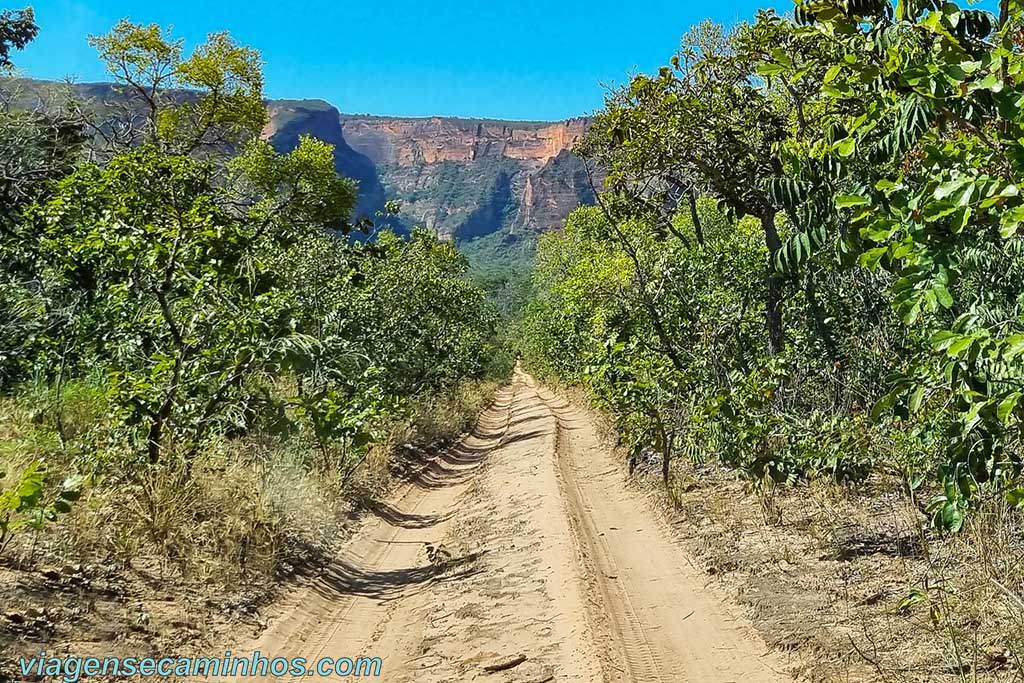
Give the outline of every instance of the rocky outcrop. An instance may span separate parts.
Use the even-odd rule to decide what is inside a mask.
[[[308,135],[334,146],[335,167],[339,174],[355,180],[359,183],[359,202],[356,208],[357,217],[371,217],[384,206],[385,193],[373,161],[349,146],[343,135],[338,112],[334,107],[321,100],[275,100],[267,103],[268,120],[261,135],[279,152],[289,152],[297,146],[301,136]]]
[[[581,205],[595,204],[595,193],[581,160],[568,149],[563,149],[546,163],[537,173],[527,178],[527,184],[519,205],[518,213],[511,225],[512,231],[549,230],[561,226],[569,212]]]
[[[343,137],[352,148],[374,162],[387,195],[401,201],[405,220],[425,227],[448,239],[463,240],[503,230],[511,232],[544,231],[559,227],[569,213],[580,204],[593,203],[593,193],[580,160],[570,150],[585,132],[589,121],[581,118],[557,123],[513,122],[436,117],[426,118],[399,118],[341,115]]]
[[[342,119],[345,137],[352,146],[379,164],[405,166],[436,163],[444,161],[470,162],[485,158],[505,158],[544,163],[573,146],[586,130],[586,119],[576,119],[555,123],[509,122],[436,117],[426,118],[398,118],[344,115]]]

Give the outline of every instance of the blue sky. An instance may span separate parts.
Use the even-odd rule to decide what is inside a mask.
[[[694,2],[687,0],[634,0],[577,2],[526,0],[330,0],[247,0],[172,0],[168,2],[133,0],[33,0],[40,37],[14,60],[31,77],[57,79],[72,75],[81,81],[105,80],[102,68],[85,36],[105,32],[120,18],[174,27],[174,33],[192,46],[211,31],[228,30],[238,41],[261,50],[265,63],[266,93],[269,98],[324,98],[345,112],[411,116],[448,115],[518,119],[557,119],[588,113],[600,107],[605,85],[624,82],[635,70],[650,71],[667,62],[687,27],[707,17],[728,24],[751,17],[763,1]]]

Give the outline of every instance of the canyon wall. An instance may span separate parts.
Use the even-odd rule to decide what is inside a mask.
[[[269,101],[269,122],[264,134],[281,152],[292,148],[304,132],[336,145],[336,165],[339,172],[359,180],[361,189],[360,212],[367,216],[382,207],[385,198],[401,202],[400,224],[422,226],[447,239],[458,241],[501,232],[513,239],[525,233],[556,229],[575,207],[593,202],[593,193],[581,162],[570,149],[585,132],[589,121],[581,118],[557,123],[513,122],[440,117],[402,118],[340,114],[324,101]]]
[[[323,100],[268,100],[268,120],[262,134],[279,153],[293,150],[302,135],[310,135],[335,146],[335,166],[339,173],[358,180],[360,191],[356,217],[374,218],[388,200],[397,200],[403,208],[400,215],[385,222],[402,233],[412,226],[422,226],[449,240],[459,241],[490,235],[513,242],[520,237],[559,228],[567,215],[580,204],[592,204],[595,197],[581,160],[572,153],[573,146],[585,133],[590,122],[584,117],[561,122],[528,122],[466,119],[449,117],[409,118],[340,114],[336,108]],[[123,93],[110,83],[61,84],[20,79],[13,82],[20,99],[14,105],[33,110],[72,97],[99,111],[118,106],[124,99]]]
[[[586,131],[586,118],[553,123],[509,122],[436,117],[426,118],[394,118],[375,116],[342,115],[345,136],[352,146],[379,164],[406,166],[437,163],[443,161],[470,162],[485,158],[509,158],[542,164],[571,148]]]
[[[326,102],[314,100],[275,100],[267,103],[268,120],[261,135],[279,152],[287,152],[297,147],[301,135],[308,135],[334,146],[335,167],[339,174],[356,180],[359,184],[359,202],[355,210],[358,215],[370,216],[383,207],[386,197],[374,163],[368,158],[350,147],[344,138],[337,110]]]

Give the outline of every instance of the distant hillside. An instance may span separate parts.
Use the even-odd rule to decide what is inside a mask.
[[[382,196],[402,202],[404,222],[425,227],[446,238],[461,241],[502,232],[510,237],[556,229],[572,209],[595,200],[582,163],[571,151],[573,145],[585,132],[588,120],[578,119],[558,123],[479,120],[440,117],[422,118],[400,118],[341,114],[322,101],[270,102],[271,121],[265,134],[281,148],[294,143],[298,132],[308,132],[329,142],[342,141],[345,160],[338,169],[361,181],[365,207],[379,206]]]
[[[586,131],[589,119],[579,118],[561,122],[502,121],[445,117],[413,118],[340,114],[336,108],[322,100],[268,100],[268,123],[262,134],[279,152],[293,149],[301,135],[310,135],[334,145],[337,171],[360,182],[359,216],[373,216],[390,198],[401,202],[402,212],[394,226],[403,230],[412,225],[423,226],[457,243],[484,237],[500,251],[502,244],[515,244],[524,236],[530,244],[538,233],[558,228],[569,212],[581,204],[591,204],[595,199],[581,160],[572,153],[572,146]],[[40,107],[69,93],[98,109],[112,109],[121,97],[110,83],[66,84],[25,80],[17,82],[17,106]]]
[[[295,148],[301,135],[309,135],[335,146],[335,166],[340,174],[358,181],[360,194],[356,211],[358,215],[372,217],[375,212],[382,209],[387,198],[375,165],[369,158],[353,149],[344,138],[338,111],[326,102],[315,100],[276,100],[267,102],[268,121],[262,134],[278,152],[286,152]]]

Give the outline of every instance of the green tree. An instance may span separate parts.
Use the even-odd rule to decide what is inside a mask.
[[[213,33],[186,58],[182,39],[173,39],[159,25],[142,26],[123,19],[106,35],[90,37],[90,44],[94,47],[127,100],[122,110],[109,119],[96,121],[86,114],[93,131],[114,151],[143,143],[151,144],[170,154],[226,154],[258,135],[266,120],[263,98],[262,61],[257,51],[237,44],[226,32]]]
[[[771,192],[772,179],[783,174],[783,162],[778,153],[780,142],[816,133],[810,128],[807,96],[802,86],[780,93],[762,87],[759,66],[764,45],[773,45],[777,54],[811,49],[793,36],[794,26],[770,12],[761,12],[753,25],[742,25],[730,34],[710,22],[700,25],[683,37],[683,47],[656,76],[636,75],[627,87],[612,94],[596,120],[593,132],[580,148],[584,157],[608,168],[606,186],[611,194],[602,201],[616,222],[624,217],[643,216],[662,234],[672,230],[671,213],[685,199],[692,219],[696,219],[695,197],[701,192],[717,197],[736,217],[755,216],[761,225],[768,253],[764,268],[765,286],[766,346],[772,354],[783,350],[784,330],[782,310],[783,284],[770,259],[783,247],[776,216],[784,209]],[[704,242],[700,220],[693,220],[696,242]],[[804,73],[809,82],[814,74]]]
[[[293,335],[287,290],[266,259],[291,235],[234,216],[219,204],[220,192],[213,187],[211,165],[181,156],[167,156],[148,146],[116,156],[106,167],[84,166],[60,183],[54,197],[36,211],[23,236],[38,243],[38,270],[48,290],[81,303],[73,322],[82,347],[107,367],[111,393],[125,425],[144,425],[149,459],[156,463],[171,431],[181,446],[193,451],[216,421],[226,419],[224,409],[245,399],[245,378],[279,363]]]
[[[80,122],[72,113],[63,110],[27,112],[17,109],[6,96],[0,106],[0,390],[5,390],[25,379],[32,368],[31,359],[46,351],[52,340],[59,338],[61,317],[49,314],[45,291],[41,291],[30,267],[32,244],[22,244],[18,229],[27,207],[45,197],[55,181],[70,173],[79,159],[85,139]],[[29,8],[21,11],[4,11],[0,16],[0,71],[12,68],[10,50],[24,48],[38,33],[32,12]]]
[[[0,14],[0,70],[8,70],[13,66],[10,57],[11,50],[21,50],[38,36],[38,27],[34,20],[33,8],[29,7],[22,10],[3,10]]]
[[[830,125],[847,110],[823,89],[835,60],[845,58],[833,42],[773,13],[761,11],[754,21],[728,32],[707,23],[686,34],[682,50],[656,75],[634,77],[628,87],[612,93],[580,151],[607,179],[599,200],[602,217],[582,230],[582,213],[568,222],[565,241],[541,245],[538,267],[538,300],[527,309],[527,332],[541,343],[524,342],[530,364],[552,370],[565,380],[583,382],[612,414],[635,454],[653,444],[667,479],[673,450],[683,450],[698,460],[713,454],[746,474],[767,494],[774,485],[820,475],[843,479],[863,478],[890,426],[869,426],[867,406],[885,391],[883,379],[912,348],[887,306],[888,276],[848,269],[852,260],[843,240],[828,230],[832,198],[811,192],[807,177],[837,178],[848,172],[847,150],[811,161],[803,152],[823,136],[837,138]],[[596,265],[623,258],[626,263],[612,274]],[[591,311],[597,312],[601,326],[591,324]]]
[[[891,274],[894,305],[906,324],[920,331],[923,345],[932,352],[916,355],[894,380],[894,389],[878,404],[878,412],[894,406],[904,417],[929,405],[952,405],[951,423],[944,435],[949,446],[941,470],[945,488],[932,507],[939,525],[959,529],[965,508],[983,486],[1009,490],[1014,501],[1022,497],[1015,485],[1023,466],[1017,449],[1020,429],[1021,325],[1018,235],[1024,214],[1018,189],[1022,169],[1017,152],[1021,135],[1021,56],[1015,41],[1020,6],[1003,2],[1001,23],[985,11],[930,3],[865,3],[849,7],[827,2],[808,2],[798,5],[808,35],[827,36],[841,54],[829,68],[822,93],[838,102],[829,126],[835,133],[817,144],[794,152],[793,181],[807,184],[809,193],[832,203],[818,214],[843,236],[846,248],[862,266]],[[823,158],[835,154],[860,160],[839,175],[825,179],[806,172]]]

